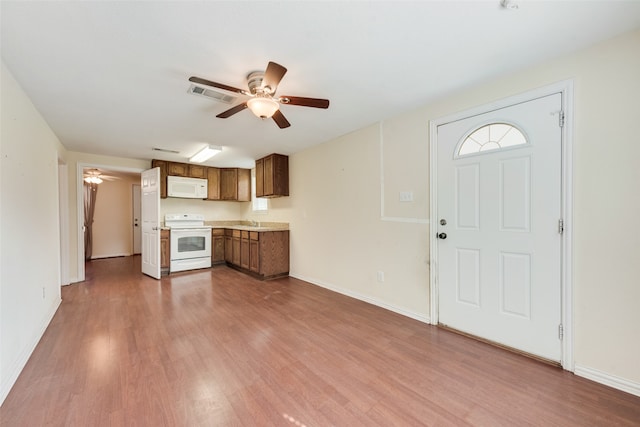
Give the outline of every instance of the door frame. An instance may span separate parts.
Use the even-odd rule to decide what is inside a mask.
[[[76,205],[77,247],[77,281],[81,282],[85,280],[84,238],[84,201],[83,172],[85,168],[96,168],[107,171],[108,170],[120,172],[124,172],[141,173],[144,169],[132,167],[126,167],[103,164],[78,162],[76,168]]]
[[[137,255],[141,254],[142,239],[141,235],[142,233],[141,228],[141,224],[138,224],[138,231],[140,235],[140,243],[139,241],[140,248],[140,252],[136,253],[136,232],[135,221],[136,205],[140,214],[141,214],[141,204],[142,194],[141,183],[132,184],[132,217],[133,221],[132,228],[132,254]],[[137,205],[136,202],[136,186],[137,188]]]
[[[561,364],[564,370],[574,371],[573,342],[573,289],[572,266],[573,182],[573,80],[569,79],[472,108],[429,121],[430,169],[430,220],[431,227],[429,240],[430,244],[430,323],[435,325],[439,323],[438,288],[438,264],[436,231],[437,205],[437,149],[438,141],[437,128],[444,124],[493,111],[556,93],[562,93],[562,110],[564,114],[564,125],[561,130],[562,146],[561,181],[561,205],[564,228],[561,238],[561,319],[563,330],[563,339],[561,345]]]

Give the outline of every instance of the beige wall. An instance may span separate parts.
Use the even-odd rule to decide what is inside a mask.
[[[2,63],[1,71],[0,160],[0,363],[0,403],[4,400],[60,303],[60,261],[58,195],[58,159],[64,160],[66,151],[4,64]]]
[[[212,201],[174,198],[161,199],[161,222],[166,214],[179,214],[183,213],[202,214],[206,221],[235,220],[243,219],[243,215],[245,210],[245,206],[250,204],[246,202]]]
[[[291,223],[291,271],[294,275],[421,319],[429,318],[429,225],[420,221],[428,217],[429,182],[428,121],[567,79],[574,79],[575,122],[567,124],[574,129],[574,219],[568,218],[568,226],[573,228],[575,366],[581,374],[591,373],[600,380],[615,379],[630,383],[634,392],[640,393],[640,262],[640,224],[639,169],[636,159],[640,157],[640,145],[637,128],[640,91],[640,30],[585,50],[460,92],[421,108],[296,154],[290,157],[291,197],[271,200],[271,210],[267,216],[246,215],[259,220],[281,220]],[[407,190],[414,191],[414,203],[399,203],[398,192]],[[376,282],[376,271],[385,271],[385,283]]]

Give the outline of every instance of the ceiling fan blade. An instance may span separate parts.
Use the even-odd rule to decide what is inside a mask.
[[[280,96],[280,103],[285,104],[303,106],[310,107],[327,109],[329,106],[329,100],[325,99],[310,98],[290,96]]]
[[[286,128],[290,126],[290,124],[280,110],[278,110],[273,114],[272,118],[281,129]]]
[[[239,104],[217,115],[216,116],[216,117],[221,118],[227,118],[234,114],[235,114],[247,108],[247,103],[245,102],[246,103]]]
[[[237,88],[223,84],[211,81],[197,77],[193,76],[188,79],[192,82],[200,84],[214,87],[232,92],[236,92],[242,94],[248,94],[245,90]]]
[[[286,74],[287,70],[286,68],[274,62],[269,62],[265,71],[263,82],[263,86],[266,87],[267,86],[271,88],[271,93],[275,93],[277,87],[282,78]]]

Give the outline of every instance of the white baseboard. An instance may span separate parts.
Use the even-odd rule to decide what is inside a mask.
[[[15,361],[5,377],[2,378],[2,382],[0,386],[0,405],[3,403],[19,376],[28,361],[36,346],[39,342],[51,321],[62,301],[61,299],[57,299],[54,303],[41,324],[38,333],[33,338],[31,342],[25,347],[20,355]]]
[[[638,396],[640,396],[640,383],[633,382],[595,369],[576,365],[574,372],[577,375],[628,393]]]
[[[130,253],[117,253],[115,254],[106,254],[96,255],[91,257],[92,260],[110,258],[121,257],[125,257],[132,256],[132,254]]]
[[[290,276],[295,278],[330,290],[368,303],[388,310],[416,320],[429,324],[430,322],[430,318],[422,314],[411,311],[404,308],[395,306],[379,300],[330,284],[316,279],[298,275],[294,273],[290,273]]]

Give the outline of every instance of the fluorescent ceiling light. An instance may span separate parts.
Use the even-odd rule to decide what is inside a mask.
[[[271,118],[275,112],[279,110],[279,103],[274,100],[270,98],[262,97],[255,97],[248,100],[247,103],[248,108],[252,111],[253,114],[260,118]]]
[[[196,163],[200,163],[204,162],[222,151],[222,147],[207,145],[201,150],[189,159],[190,162]]]

